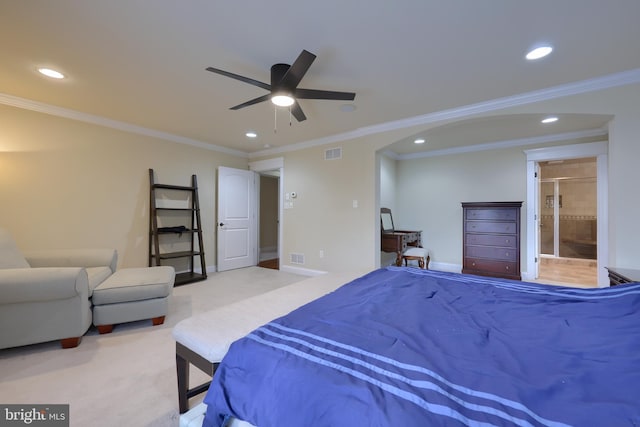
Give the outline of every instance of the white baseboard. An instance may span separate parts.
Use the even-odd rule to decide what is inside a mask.
[[[448,272],[461,273],[462,270],[462,266],[457,264],[431,262],[429,268],[438,271],[444,271]],[[522,281],[531,281],[536,278],[530,276],[527,272],[521,272]]]
[[[458,264],[435,262],[431,261],[429,265],[429,269],[439,271],[452,272],[457,273],[461,273],[462,269],[462,266]]]
[[[325,274],[328,272],[324,271],[315,270],[299,267],[290,266],[286,265],[283,265],[279,267],[281,271],[285,271],[290,273],[303,275],[308,276],[317,276]]]

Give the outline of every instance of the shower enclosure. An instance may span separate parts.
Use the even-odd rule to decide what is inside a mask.
[[[578,159],[569,161],[540,163],[540,254],[554,257],[588,259],[597,260],[597,196],[596,164],[595,159]]]

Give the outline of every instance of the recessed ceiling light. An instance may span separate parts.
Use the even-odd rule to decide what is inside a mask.
[[[415,139],[414,142],[416,144],[421,144],[425,143],[425,139],[421,138],[417,138],[419,139]]]
[[[526,59],[531,60],[536,60],[544,57],[548,55],[552,52],[553,48],[550,46],[542,46],[536,48],[532,50],[526,55]]]
[[[63,74],[58,71],[48,68],[39,68],[38,71],[42,74],[49,77],[56,79],[62,79],[66,77]]]
[[[551,116],[542,120],[541,123],[548,124],[548,123],[552,123],[558,121],[558,117],[552,116]]]
[[[249,138],[255,138],[257,137],[257,133],[253,132],[254,131],[250,131],[246,133],[246,136]]]

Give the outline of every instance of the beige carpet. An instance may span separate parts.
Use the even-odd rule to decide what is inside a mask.
[[[47,343],[0,351],[0,402],[7,404],[48,404],[61,403],[70,404],[70,425],[80,427],[104,427],[179,426],[175,365],[175,343],[171,334],[172,327],[179,321],[195,314],[228,304],[302,280],[306,277],[269,269],[252,267],[243,269],[211,274],[208,280],[175,288],[169,304],[169,312],[164,325],[153,327],[150,321],[135,322],[117,326],[111,334],[99,335],[95,329],[89,329],[78,348],[62,350],[57,342]],[[192,385],[208,378],[196,368],[191,368]]]

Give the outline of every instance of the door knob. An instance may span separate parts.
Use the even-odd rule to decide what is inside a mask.
[[[219,223],[220,228],[221,227],[224,226],[224,223],[220,222],[222,223]]]

